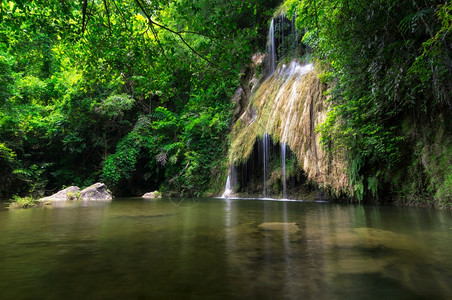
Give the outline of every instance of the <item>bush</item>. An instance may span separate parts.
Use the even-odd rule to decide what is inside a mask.
[[[27,197],[13,196],[13,197],[10,201],[9,208],[24,208],[33,207],[37,206],[36,201],[35,199],[31,197]]]

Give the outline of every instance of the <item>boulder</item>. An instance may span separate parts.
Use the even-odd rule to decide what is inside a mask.
[[[145,193],[142,197],[142,198],[151,199],[155,199],[162,198],[162,194],[158,191],[153,191],[155,192],[151,192]]]
[[[299,227],[296,222],[291,223],[279,222],[264,222],[266,223],[262,223],[257,227],[261,230],[268,231],[286,231],[289,233],[295,233],[299,231]]]
[[[76,186],[71,186],[58,192],[50,196],[46,197],[40,199],[40,201],[61,201],[72,200],[76,200],[79,198],[80,194],[80,189]]]
[[[107,189],[106,185],[102,183],[96,183],[84,189],[80,192],[80,198],[83,200],[112,200],[112,196],[111,192]]]

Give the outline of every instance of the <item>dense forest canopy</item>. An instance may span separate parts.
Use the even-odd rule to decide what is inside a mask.
[[[264,52],[268,25],[274,13],[286,12],[289,18],[296,18],[301,43],[305,44],[308,56],[324,69],[322,79],[330,88],[331,110],[325,123],[319,128],[324,146],[331,151],[342,151],[346,154],[351,187],[348,195],[358,199],[379,199],[386,193],[410,201],[432,199],[439,205],[450,203],[452,195],[451,97],[452,85],[451,28],[452,22],[450,1],[340,0],[288,0],[284,2],[275,0],[195,0],[157,1],[141,0],[48,0],[0,2],[0,196],[31,193],[38,196],[68,185],[86,186],[98,180],[106,182],[117,194],[138,194],[152,189],[197,196],[216,191],[225,181],[228,135],[233,117],[233,107],[230,98],[239,83],[240,73],[255,52]]]
[[[279,1],[145,1],[141,0],[65,1],[18,1],[1,1],[0,8],[0,73],[1,81],[0,100],[2,109],[0,115],[0,178],[1,194],[6,197],[13,193],[39,193],[72,184],[84,186],[101,179],[119,192],[136,193],[145,188],[156,189],[163,183],[174,191],[197,195],[206,190],[213,171],[218,176],[223,173],[222,157],[226,148],[225,142],[230,123],[231,106],[228,100],[236,85],[239,72],[254,51],[265,42],[268,20]]]
[[[353,196],[362,200],[364,196],[378,198],[379,194],[394,192],[408,201],[414,201],[418,198],[433,199],[441,205],[452,202],[452,146],[450,134],[452,127],[452,42],[451,33],[452,21],[450,1],[414,1],[370,0],[363,1],[341,0],[326,1],[288,0],[286,4],[290,14],[298,16],[297,25],[306,32],[302,40],[311,47],[315,56],[328,64],[328,69],[323,76],[325,81],[331,83],[332,109],[329,113],[328,119],[319,129],[322,133],[324,145],[334,151],[340,149],[346,152]]]

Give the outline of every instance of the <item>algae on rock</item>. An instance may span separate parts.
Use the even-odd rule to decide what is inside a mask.
[[[293,61],[288,65],[282,65],[268,78],[257,87],[251,97],[247,107],[236,122],[230,135],[231,145],[229,156],[229,163],[236,165],[244,164],[249,158],[257,141],[267,134],[276,142],[285,143],[295,155],[299,165],[305,173],[308,180],[337,194],[348,189],[349,183],[344,160],[340,153],[329,153],[320,146],[320,134],[316,130],[317,126],[325,121],[329,106],[325,95],[326,85],[321,82],[318,76],[318,72],[310,65],[301,65],[298,61]]]

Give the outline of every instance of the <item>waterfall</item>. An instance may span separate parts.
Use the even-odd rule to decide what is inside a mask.
[[[268,174],[270,159],[270,136],[266,133],[265,133],[262,140],[262,146],[263,156],[262,154],[263,160],[263,193],[264,197],[267,197],[267,182]]]
[[[236,173],[234,165],[231,165],[228,175],[224,191],[221,197],[223,198],[227,198],[233,195],[236,184]]]
[[[270,25],[268,36],[267,49],[267,54],[269,57],[269,74],[267,75],[271,76],[274,72],[276,68],[276,47],[275,42],[274,19],[272,19]]]
[[[285,118],[282,120],[285,124],[280,124],[284,127],[283,133],[281,139],[283,143],[288,143],[288,138],[289,128],[293,121],[292,121],[295,117],[293,111],[294,105],[296,101],[299,96],[297,90],[297,88],[301,80],[303,80],[303,75],[309,72],[313,69],[313,64],[301,65],[296,62],[292,62],[288,78],[286,79],[288,83],[289,82],[293,81],[290,93],[288,98],[285,102],[289,104],[286,107],[286,111],[284,111]],[[282,90],[284,91],[286,85],[282,85]]]
[[[281,101],[288,102],[289,111],[284,113],[287,117],[283,126],[284,130],[281,140],[281,158],[282,172],[283,198],[287,198],[286,169],[286,152],[289,127],[291,123],[293,106],[297,97],[297,86],[302,76],[313,69],[311,64],[303,66],[294,61],[289,66],[283,65],[278,71],[275,77],[284,81],[275,98],[274,103],[275,107],[279,106]],[[272,76],[275,71],[278,60],[287,55],[287,51],[291,50],[298,51],[298,33],[295,26],[295,18],[291,21],[287,20],[285,15],[280,15],[271,20],[268,35],[267,47],[268,63],[268,76]],[[262,158],[263,174],[263,196],[267,198],[268,194],[267,182],[269,174],[270,154],[270,138],[268,128],[271,121],[279,111],[275,108],[270,114],[267,124],[266,129],[259,147],[259,154]],[[284,98],[286,87],[291,84],[291,92],[288,99]],[[283,31],[287,23],[291,30]]]
[[[298,42],[299,36],[295,25],[296,13],[292,20],[287,19],[286,15],[282,14],[275,17],[271,20],[268,33],[266,49],[268,58],[267,57],[268,76],[271,76],[275,72],[277,64],[281,61],[282,58],[292,55],[298,56],[299,48]]]
[[[282,142],[281,145],[281,151],[282,169],[282,174],[283,192],[283,198],[286,199],[287,197],[287,192],[286,173],[286,148],[287,146],[285,142]]]
[[[266,58],[249,64],[253,77],[247,82],[243,82],[244,86],[251,83],[253,88],[249,91],[246,106],[240,107],[240,114],[232,129],[230,136],[229,161],[236,164],[238,181],[235,193],[251,196],[271,197],[276,193],[285,198],[295,195],[309,194],[313,191],[305,182],[314,182],[339,192],[349,187],[348,174],[342,170],[347,169],[340,153],[331,155],[318,148],[320,135],[314,128],[326,120],[329,107],[325,93],[326,87],[320,80],[312,64],[302,64],[301,55],[308,55],[309,48],[298,43],[301,33],[297,32],[294,26],[295,22],[283,16],[276,16],[269,24]],[[296,185],[298,190],[292,191],[290,187]],[[280,144],[274,148],[273,142]],[[258,67],[265,71],[260,73]]]
[[[290,68],[290,72],[287,81],[289,81],[292,77],[296,77],[294,78],[292,86],[291,91],[287,100],[288,104],[288,111],[285,111],[284,115],[287,116],[282,121],[286,123],[280,125],[284,128],[281,140],[281,154],[282,174],[283,194],[283,198],[287,198],[286,170],[286,151],[288,139],[289,128],[293,121],[297,121],[294,115],[293,110],[297,97],[298,99],[297,87],[299,83],[302,79],[303,75],[307,73],[313,69],[313,65],[309,64],[304,66],[302,66],[297,63],[293,62],[293,66]],[[285,86],[282,87],[285,88]]]
[[[305,143],[300,144],[302,134],[308,138],[309,134],[305,134],[305,119],[311,116],[305,116],[307,99],[311,99],[311,93],[309,86],[314,77],[305,75],[313,69],[313,64],[303,65],[295,58],[289,63],[282,63],[294,54],[298,54],[298,33],[295,27],[295,21],[287,19],[285,15],[279,15],[271,20],[268,33],[267,52],[265,62],[266,72],[258,88],[250,97],[253,102],[240,117],[240,122],[235,123],[234,130],[241,134],[234,134],[234,142],[231,146],[233,157],[247,157],[249,161],[242,165],[237,165],[240,182],[240,192],[249,192],[254,195],[257,191],[265,198],[271,197],[274,192],[274,186],[275,180],[281,180],[282,196],[287,199],[287,178],[286,159],[295,145],[305,150]],[[234,180],[237,181],[235,170],[231,166],[223,197],[228,197],[236,192]],[[281,154],[281,172],[279,176],[274,172],[277,165],[272,165],[272,159]],[[271,138],[280,143],[280,149],[273,148],[271,144]],[[251,181],[249,178],[249,174],[255,174]],[[303,166],[308,164],[303,160]],[[251,189],[245,189],[250,184]],[[257,167],[256,172],[252,171]]]
[[[271,137],[269,133],[275,134],[275,120],[279,120],[278,125],[281,129],[279,134],[281,145],[281,158],[282,174],[283,198],[287,198],[286,169],[286,156],[287,146],[290,141],[290,134],[293,130],[293,124],[299,121],[297,117],[299,113],[296,108],[300,95],[300,86],[304,79],[304,75],[313,70],[313,64],[302,65],[295,60],[288,65],[282,65],[276,70],[274,75],[268,78],[266,82],[271,82],[271,86],[277,87],[273,89],[273,96],[269,105],[272,105],[266,120],[265,130],[261,138],[258,142],[258,155],[259,167],[261,168],[262,194],[265,198],[269,197],[269,190],[268,181],[270,176],[271,166]],[[253,120],[248,126],[253,125]]]

